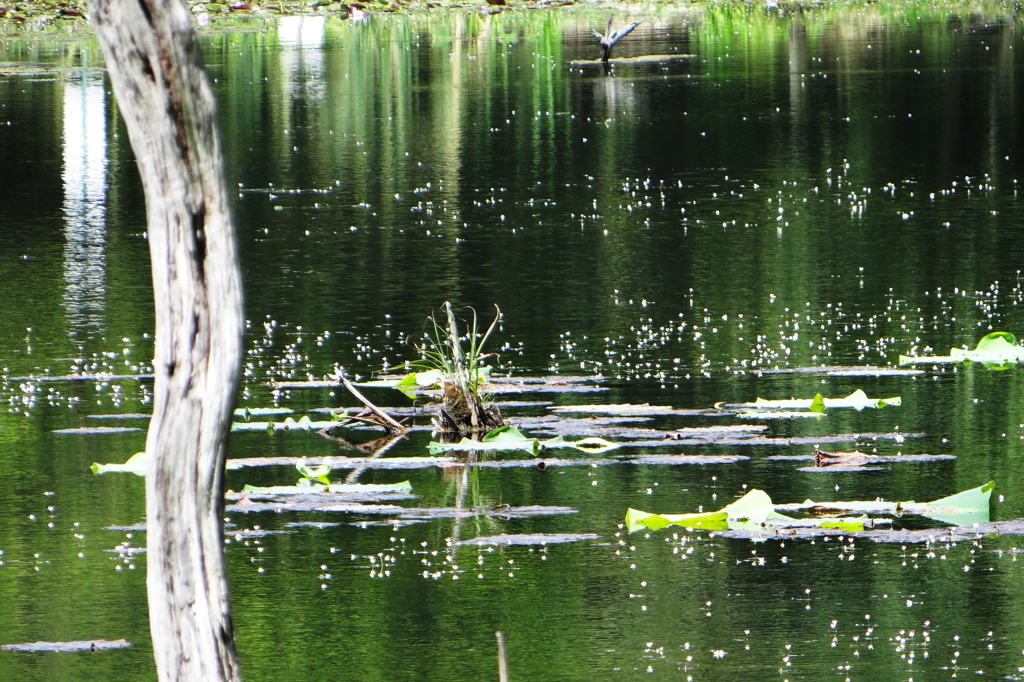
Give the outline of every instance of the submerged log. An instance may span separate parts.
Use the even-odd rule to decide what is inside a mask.
[[[147,589],[151,635],[158,680],[208,682],[241,680],[229,605],[223,546],[225,444],[240,378],[243,326],[241,277],[213,98],[188,10],[183,0],[93,0],[91,13],[117,102],[124,119],[144,188],[155,305],[154,407],[147,438],[146,511],[148,530]]]

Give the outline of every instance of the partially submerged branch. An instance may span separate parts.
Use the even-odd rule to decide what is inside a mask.
[[[594,31],[594,35],[598,38],[601,48],[601,61],[606,62],[609,60],[612,48],[623,38],[635,29],[643,21],[635,21],[630,23],[622,30],[612,30],[612,25],[613,17],[609,15],[605,35]]]
[[[339,382],[354,396],[359,400],[374,417],[373,421],[387,429],[389,433],[405,434],[407,428],[370,402],[342,373],[338,373],[337,377]]]

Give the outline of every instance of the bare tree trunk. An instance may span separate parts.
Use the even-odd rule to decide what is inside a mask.
[[[223,481],[225,440],[237,392],[242,352],[243,315],[240,273],[212,95],[192,28],[190,14],[182,0],[93,0],[92,17],[144,184],[156,314],[155,386],[154,411],[147,438],[148,467],[146,479],[148,540],[147,577],[151,633],[159,679],[201,681],[240,680],[231,619],[223,551]]]

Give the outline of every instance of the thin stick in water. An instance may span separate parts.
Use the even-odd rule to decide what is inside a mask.
[[[508,682],[508,675],[503,633],[497,630],[496,635],[498,650],[498,664],[499,682]]]

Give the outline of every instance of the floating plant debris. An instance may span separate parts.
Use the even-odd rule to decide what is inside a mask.
[[[1005,369],[1024,361],[1024,347],[1017,344],[1015,336],[1008,332],[997,331],[989,334],[979,340],[974,350],[969,350],[962,348],[951,348],[949,356],[932,356],[914,357],[899,355],[899,365],[923,363],[964,363],[977,362],[994,369]]]
[[[698,437],[674,439],[622,441],[618,443],[618,447],[639,448],[656,448],[674,446],[724,445],[729,446],[772,446],[815,445],[852,442],[854,443],[879,440],[892,440],[901,441],[907,438],[921,437],[925,434],[881,433],[859,433],[794,437],[768,437],[755,433],[745,435],[737,434],[729,436],[702,438]]]
[[[403,513],[407,509],[394,505],[378,505],[362,504],[358,502],[342,502],[328,503],[321,499],[315,499],[305,498],[271,502],[251,502],[247,496],[241,496],[236,503],[227,505],[225,509],[230,512],[240,512],[244,513],[270,511],[279,512],[288,511],[345,512],[350,513],[395,515]]]
[[[58,652],[63,653],[88,651],[92,652],[104,650],[117,649],[130,647],[131,643],[124,639],[117,640],[94,640],[59,642],[49,642],[39,641],[31,643],[0,645],[0,650],[16,652]]]
[[[439,410],[439,405],[435,403],[427,403],[419,405],[402,407],[377,407],[382,411],[393,417],[420,416],[428,416],[437,414]],[[500,408],[546,407],[553,404],[549,401],[520,401],[511,400],[507,401],[492,401],[492,404]],[[348,415],[348,410],[361,410],[361,407],[343,408],[322,407],[307,410],[311,413],[319,413],[336,414],[341,421]]]
[[[631,464],[664,465],[711,464],[725,464],[748,460],[749,456],[733,455],[711,456],[678,454],[680,455],[639,455],[621,459],[620,462]]]
[[[265,416],[291,414],[295,411],[288,408],[275,407],[265,408],[254,408],[245,407],[234,410],[233,415],[241,417],[246,421],[249,421],[251,416]]]
[[[301,389],[324,388],[331,388],[340,386],[340,382],[333,380],[308,380],[306,381],[289,381],[271,382],[271,386],[276,389]]]
[[[447,443],[432,441],[428,446],[429,453],[434,454],[449,451],[465,451],[469,450],[484,451],[508,451],[523,450],[535,455],[543,448],[539,440],[528,438],[517,429],[506,425],[493,430],[488,433],[480,440],[473,440],[463,437],[458,443]]]
[[[393,484],[341,484],[319,485],[274,486],[264,487],[245,485],[242,490],[243,494],[253,497],[299,495],[308,495],[316,493],[325,493],[343,495],[376,495],[386,493],[412,493],[412,485],[407,481]]]
[[[625,416],[663,416],[668,415],[697,416],[713,414],[728,414],[718,410],[698,409],[679,409],[666,406],[654,406],[644,403],[642,404],[606,404],[584,405],[562,405],[551,407],[552,411],[563,413],[607,414]]]
[[[515,383],[489,383],[481,385],[480,392],[490,395],[502,395],[522,393],[576,393],[603,392],[611,390],[603,386],[583,386],[572,383],[536,383],[519,382]],[[426,396],[436,397],[442,395],[440,390],[425,390],[416,392]]]
[[[522,518],[540,516],[575,514],[579,511],[569,507],[534,505],[520,507],[505,505],[500,505],[496,507],[484,507],[471,509],[449,508],[431,508],[407,509],[399,518],[407,519],[426,518],[466,518],[474,516],[495,516],[503,518]]]
[[[565,543],[589,540],[599,539],[599,535],[591,533],[577,534],[556,533],[552,534],[524,534],[488,536],[459,541],[457,545],[494,546],[527,545],[532,546]]]
[[[599,59],[593,60],[574,60],[570,61],[570,65],[575,66],[599,66],[603,63],[616,64],[637,64],[660,63],[690,59],[695,57],[695,55],[683,54],[675,54],[673,55],[645,55],[630,57],[624,57],[610,58],[603,62]]]
[[[768,527],[789,527],[810,526],[822,528],[841,528],[850,532],[863,529],[866,517],[857,518],[839,517],[804,519],[795,519],[777,513],[768,494],[758,489],[752,489],[740,499],[715,512],[680,514],[652,514],[629,508],[626,514],[626,523],[630,533],[643,528],[657,530],[672,525],[715,531],[733,530],[755,530]]]
[[[145,475],[148,459],[144,451],[136,453],[123,464],[110,463],[106,464],[93,463],[91,469],[94,474],[100,474],[116,472],[129,472],[141,476]],[[232,463],[232,459],[226,462],[226,469],[230,470],[240,468],[241,467]]]
[[[877,377],[900,376],[915,376],[925,374],[920,370],[913,370],[888,367],[864,366],[827,366],[823,365],[815,367],[804,367],[780,369],[771,369],[761,370],[762,375],[802,374],[849,377],[864,376]]]
[[[8,380],[21,382],[25,381],[46,382],[77,381],[94,381],[105,382],[125,380],[150,380],[154,379],[154,375],[148,374],[134,374],[124,375],[101,373],[85,373],[83,374],[47,375],[16,377],[12,377]]]
[[[256,504],[255,499],[289,508],[301,509],[310,504],[324,506],[352,503],[362,503],[369,504],[416,499],[417,496],[403,492],[373,491],[355,491],[337,492],[323,491],[311,492],[308,487],[305,493],[292,490],[283,485],[279,490],[275,487],[239,492],[229,491],[225,494],[225,500],[234,501],[237,505]]]
[[[338,523],[324,522],[289,522],[284,524],[284,528],[302,528],[307,527],[320,529],[338,526]]]
[[[431,519],[402,519],[392,518],[394,519],[376,520],[372,521],[366,520],[355,522],[351,522],[349,525],[361,528],[376,527],[390,527],[397,530],[398,528],[416,524],[427,523]],[[339,524],[330,524],[334,526]]]
[[[955,525],[965,525],[989,521],[990,499],[996,482],[990,481],[986,484],[928,503],[917,503],[913,501],[897,502],[887,502],[880,499],[872,501],[851,501],[817,502],[808,499],[802,503],[778,505],[774,508],[790,511],[802,510],[817,513],[827,511],[847,511],[877,514],[914,514],[931,518]]]
[[[563,467],[586,466],[594,467],[621,463],[619,459],[603,459],[581,458],[576,459],[532,458],[530,459],[483,460],[459,462],[455,461],[442,466],[448,468],[536,468],[542,470],[552,467]]]
[[[114,414],[92,415],[88,415],[87,418],[94,419],[121,420],[121,419],[130,420],[134,419],[145,420],[151,419],[152,414],[134,413],[126,413],[122,414]]]
[[[364,469],[368,468],[379,469],[415,469],[439,466],[445,466],[457,460],[453,457],[405,457],[383,458],[355,457],[350,458],[342,457],[321,458],[313,457],[308,458],[282,457],[259,457],[255,458],[240,458],[227,460],[228,469],[248,467],[271,466],[294,466],[300,462],[307,461],[311,464],[321,464],[327,459],[331,459],[332,469]]]
[[[774,505],[765,491],[753,489],[738,500],[716,512],[681,514],[652,514],[629,508],[626,515],[626,522],[630,533],[642,528],[655,530],[672,525],[716,531],[725,530],[763,532],[774,529],[785,536],[786,531],[777,530],[802,527],[839,528],[851,532],[863,531],[871,519],[864,514],[888,514],[896,516],[909,513],[956,525],[967,523],[975,524],[988,522],[990,497],[995,485],[994,480],[983,485],[930,503],[901,502],[891,503],[880,500],[869,502],[856,501],[820,503],[808,500],[800,504]],[[862,517],[837,517],[829,516],[806,519],[796,519],[777,513],[779,509],[790,511],[805,511],[821,514],[834,511],[845,512],[860,512]],[[878,524],[880,519],[873,519],[873,523]]]
[[[314,496],[268,502],[253,502],[243,495],[237,503],[226,506],[226,512],[262,512],[267,511],[282,512],[287,511],[304,512],[334,512],[376,515],[389,515],[401,520],[418,520],[448,518],[468,518],[476,516],[498,516],[504,518],[519,518],[578,513],[574,508],[551,506],[531,506],[515,507],[503,505],[499,508],[485,507],[472,509],[460,508],[405,508],[394,505],[378,504],[363,504],[356,502],[329,502]]]
[[[288,417],[282,422],[232,422],[231,431],[265,431],[270,432],[284,430],[316,431],[328,427],[337,426],[337,421],[320,421],[314,422],[307,416],[303,416],[298,420]]]
[[[879,467],[866,466],[872,464],[895,463],[916,463],[955,460],[956,456],[952,455],[912,454],[880,455],[855,452],[847,453],[824,453],[839,456],[831,458],[822,458],[817,455],[776,455],[765,458],[772,461],[814,461],[816,465],[797,469],[802,472],[869,471],[878,471]]]
[[[53,433],[61,434],[80,435],[86,435],[107,434],[137,432],[143,430],[136,427],[80,427],[78,428],[71,428],[54,430]]]
[[[530,382],[523,380],[492,382],[481,385],[480,392],[495,395],[522,393],[572,393],[601,392],[608,391],[608,387],[596,386],[581,386],[560,377],[556,380],[541,382]],[[276,389],[299,389],[332,388],[339,386],[339,382],[332,380],[310,380],[306,381],[286,381],[274,382],[270,385]],[[415,389],[407,388],[405,392],[416,395],[439,396],[442,392],[438,390]],[[389,381],[381,383],[373,382],[373,386],[394,387]]]
[[[576,441],[565,441],[561,436],[543,441],[526,437],[515,427],[505,426],[492,430],[479,441],[463,438],[457,443],[432,442],[427,446],[431,454],[448,451],[508,451],[523,450],[535,455],[543,449],[564,448],[574,448],[594,453],[598,453],[617,448],[620,445],[600,438],[586,438]]]
[[[128,472],[143,476],[146,470],[148,459],[144,451],[135,454],[131,457],[123,464],[105,464],[93,463],[91,469],[94,474],[100,474],[114,472]]]
[[[751,409],[736,413],[736,417],[744,419],[789,419],[812,418],[819,419],[829,416],[825,413],[808,411],[805,412],[776,410],[759,410]]]
[[[563,420],[538,424],[533,430],[538,431],[555,431],[563,435],[574,435],[601,436],[642,439],[662,438],[670,440],[684,440],[694,438],[705,440],[732,437],[744,437],[765,431],[768,427],[761,425],[734,425],[711,427],[690,427],[671,430],[660,430],[629,427],[609,427],[591,424],[589,420],[581,419],[579,420]]]
[[[146,523],[138,523],[140,524],[124,525],[112,525],[102,528],[105,530],[123,532],[142,532],[146,531]]]
[[[716,403],[716,409],[737,409],[784,410],[807,409],[813,412],[822,412],[826,409],[839,408],[851,408],[859,411],[865,408],[881,408],[887,406],[899,406],[902,398],[898,397],[879,399],[869,399],[862,389],[858,389],[844,398],[830,399],[818,394],[812,399],[767,400],[759,397],[752,403],[729,404],[724,402]]]
[[[865,522],[865,529],[856,533],[856,539],[867,539],[880,543],[926,543],[932,545],[939,543],[954,543],[979,539],[987,536],[1008,535],[1024,535],[1024,518],[1005,521],[982,523],[974,523],[969,526],[962,526],[912,530],[908,529],[876,528]],[[736,539],[749,539],[757,541],[768,539],[812,539],[824,536],[841,536],[850,532],[835,528],[769,528],[757,530],[728,530],[717,533],[721,536]],[[889,519],[873,519],[875,523],[880,525]]]
[[[614,424],[647,422],[651,421],[651,417],[639,417],[617,416],[601,417],[593,416],[579,419],[567,418],[560,418],[556,415],[546,415],[538,417],[512,417],[508,421],[521,430],[544,430],[557,429],[564,433],[575,433],[577,429],[582,431],[596,427]]]

